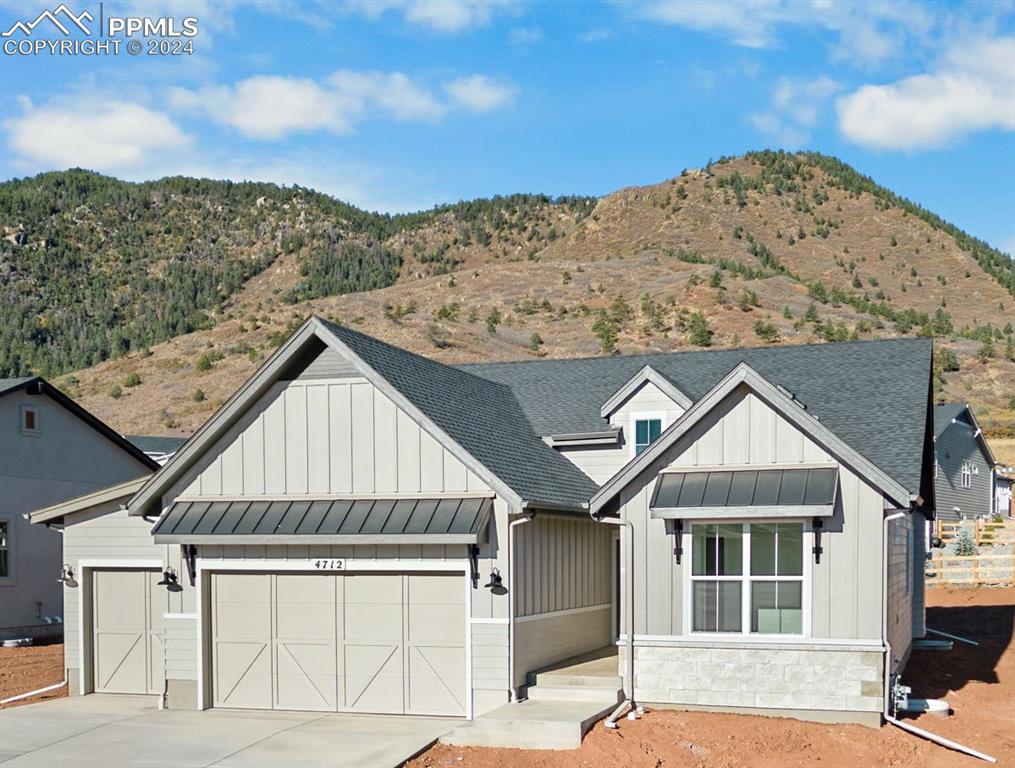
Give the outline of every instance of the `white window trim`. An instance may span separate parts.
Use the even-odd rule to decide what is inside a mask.
[[[972,470],[972,466],[970,462],[964,462],[961,469],[960,481],[962,489],[972,489],[972,478],[973,474]]]
[[[813,568],[813,531],[808,520],[779,518],[750,520],[714,518],[706,520],[695,520],[684,526],[682,534],[682,549],[681,566],[683,610],[681,638],[713,642],[718,644],[771,643],[796,643],[810,639],[812,634],[811,615]],[[750,576],[750,524],[798,522],[802,524],[803,572],[801,577]],[[802,620],[802,634],[770,634],[754,633],[750,631],[750,585],[752,581],[766,581],[801,580]],[[716,576],[692,577],[692,526],[696,524],[732,524],[745,525],[742,542],[743,550],[744,574],[738,576]],[[693,612],[692,580],[742,581],[741,618],[741,632],[707,632],[693,631]]]
[[[23,404],[20,409],[20,430],[23,435],[30,436],[36,436],[40,434],[39,421],[39,409],[35,406]],[[34,414],[35,427],[30,429],[26,425],[26,414],[30,412]]]
[[[15,535],[16,519],[14,515],[7,513],[0,513],[0,522],[6,523],[7,530],[6,539],[7,563],[8,572],[6,576],[0,576],[0,587],[7,586],[15,586],[17,583],[17,574],[15,540]]]
[[[644,420],[660,420],[660,433],[666,430],[669,425],[666,411],[637,411],[630,413],[629,420],[629,456],[633,459],[636,455],[636,422]]]

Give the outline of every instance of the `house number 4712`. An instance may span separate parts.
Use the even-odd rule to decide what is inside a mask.
[[[313,562],[313,567],[318,570],[340,570],[344,569],[344,560],[340,559],[318,559]]]

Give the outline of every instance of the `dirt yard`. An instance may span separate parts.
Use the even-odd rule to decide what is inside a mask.
[[[622,721],[618,732],[595,726],[578,750],[557,752],[449,747],[439,744],[409,763],[407,768],[533,768],[768,768],[864,768],[880,766],[903,768],[938,768],[988,765],[981,761],[953,752],[890,726],[875,730],[860,726],[832,726],[782,719],[735,715],[651,711],[639,722]],[[1015,642],[1013,638],[1015,588],[959,589],[936,588],[928,591],[928,623],[930,627],[978,640],[978,647],[957,644],[949,653],[923,651],[914,653],[903,679],[914,688],[914,696],[947,699],[955,713],[947,718],[925,715],[912,721],[921,727],[997,757],[1000,765],[1015,766]]]
[[[21,648],[0,648],[0,700],[57,683],[62,680],[64,648],[62,642],[45,645],[38,645]],[[32,698],[0,706],[0,708],[11,707],[68,695],[65,687]]]

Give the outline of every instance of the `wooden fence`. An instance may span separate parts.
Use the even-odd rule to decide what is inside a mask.
[[[975,546],[988,546],[1010,544],[1015,544],[1015,520],[1007,519],[997,522],[979,519],[960,521],[946,521],[938,518],[935,522],[935,535],[943,540],[946,545],[958,540],[963,530],[967,530]]]
[[[1015,585],[1015,553],[962,556],[944,554],[936,550],[926,565],[927,586],[942,585]]]

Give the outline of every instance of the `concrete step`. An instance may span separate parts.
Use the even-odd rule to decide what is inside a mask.
[[[583,674],[550,671],[550,672],[529,673],[530,686],[544,686],[557,688],[564,687],[613,688],[623,687],[623,679],[618,675],[605,675]]]
[[[460,726],[442,738],[441,742],[452,745],[534,749],[573,749],[579,747],[583,737],[592,726],[616,707],[616,702],[611,700],[590,701],[542,700],[527,700],[504,705]]]
[[[535,686],[528,686],[527,691],[528,700],[584,701],[589,702],[599,702],[612,701],[619,704],[623,697],[623,689],[618,686],[602,686],[594,687],[583,685],[551,685],[542,684]]]

